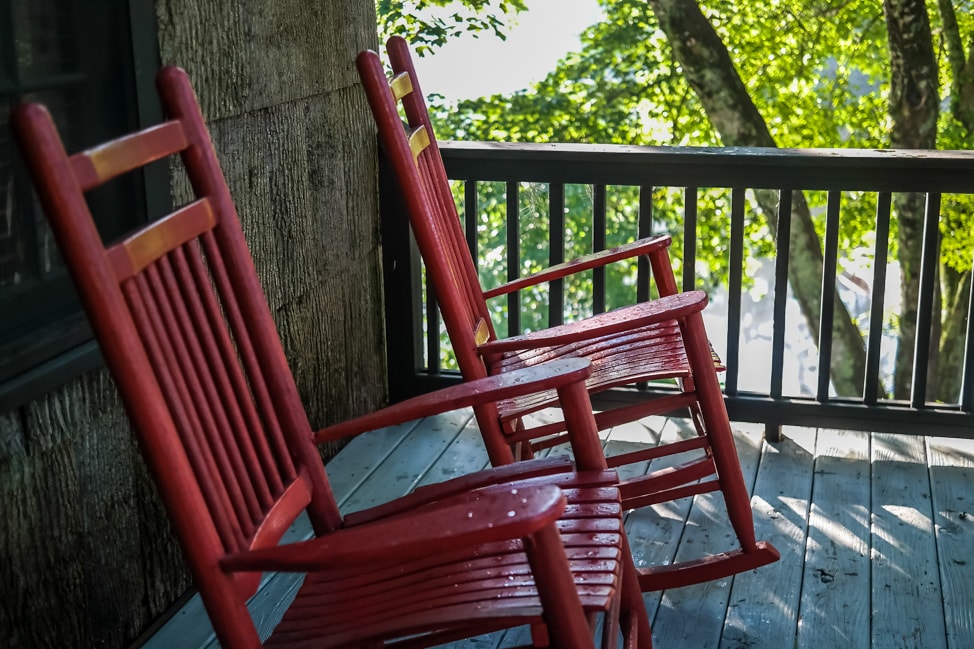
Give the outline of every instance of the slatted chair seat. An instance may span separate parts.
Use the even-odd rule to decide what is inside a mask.
[[[362,627],[370,629],[377,638],[433,628],[443,628],[434,642],[441,643],[506,628],[514,621],[540,618],[544,611],[531,566],[520,540],[481,545],[474,548],[421,557],[408,562],[397,561],[388,566],[310,573],[266,647],[339,647],[361,638]],[[611,610],[620,574],[621,509],[615,489],[587,485],[571,487],[573,479],[560,483],[568,504],[558,526],[583,608],[590,612]],[[420,646],[429,646],[435,638],[424,636]],[[612,487],[612,477],[609,473],[606,487]]]
[[[592,369],[587,361],[568,359],[450,388],[315,431],[308,421],[193,89],[183,71],[169,66],[157,76],[166,122],[68,156],[48,111],[39,104],[21,104],[12,113],[12,125],[68,271],[74,281],[221,645],[226,649],[265,647],[246,605],[266,571],[304,572],[304,583],[265,645],[275,647],[422,647],[516,626],[529,625],[535,646],[587,649],[594,647],[594,620],[604,618],[603,646],[615,648],[620,632],[626,648],[651,648],[649,625],[623,528],[617,477],[600,454],[591,405],[584,384]],[[567,410],[576,462],[548,460],[491,469],[422,488],[389,503],[342,516],[316,445],[459,408],[477,407],[528,392],[555,390]],[[100,240],[84,192],[162,158],[181,163],[195,195],[190,202],[108,247]],[[307,514],[316,535],[309,541],[280,545],[283,534],[300,514]]]
[[[678,322],[673,321],[555,346],[532,348],[528,350],[501,352],[492,364],[495,373],[499,374],[537,365],[554,359],[580,357],[592,360],[593,374],[586,382],[588,390],[593,393],[616,387],[629,385],[635,381],[649,381],[672,378],[691,378],[691,371],[683,348]],[[557,393],[546,392],[518,396],[498,403],[498,413],[507,430],[514,431],[513,422],[530,413],[557,405]],[[580,327],[577,323],[563,326],[567,329]],[[661,349],[669,349],[669,353],[662,353]]]
[[[721,578],[773,562],[780,556],[773,546],[756,540],[749,500],[717,376],[720,365],[711,348],[701,316],[708,299],[701,291],[678,292],[668,254],[670,238],[664,235],[644,239],[564,263],[486,290],[481,286],[476,264],[470,253],[406,40],[395,36],[386,43],[393,74],[388,78],[376,52],[360,52],[357,63],[386,157],[401,190],[408,217],[464,381],[475,380],[562,358],[587,358],[595,368],[587,386],[592,393],[653,380],[670,379],[678,389],[671,394],[598,412],[595,419],[600,430],[654,415],[683,409],[692,419],[698,438],[646,452],[620,454],[607,460],[614,467],[692,452],[697,456],[674,469],[637,478],[622,486],[625,507],[632,508],[710,492],[720,492],[738,541],[725,552],[666,566],[642,568],[640,582],[644,590],[657,590]],[[647,257],[660,298],[518,336],[500,338],[495,331],[488,300],[633,257]],[[536,451],[564,442],[565,420],[533,425],[523,415],[557,403],[552,393],[537,395],[522,395],[474,410],[491,462],[496,466],[535,456]]]

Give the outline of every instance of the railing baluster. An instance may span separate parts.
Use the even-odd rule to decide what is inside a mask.
[[[640,187],[638,237],[653,233],[653,187],[672,187],[685,193],[682,290],[694,288],[696,251],[700,223],[698,187],[738,188],[731,198],[734,237],[745,222],[746,189],[780,189],[778,221],[770,389],[740,391],[740,360],[745,351],[741,337],[742,286],[732,276],[730,285],[727,405],[733,416],[742,421],[819,426],[970,437],[974,419],[974,300],[969,304],[965,358],[959,404],[931,403],[926,395],[930,336],[937,321],[928,321],[935,307],[937,210],[929,202],[926,230],[926,273],[921,276],[929,289],[918,307],[922,314],[914,360],[914,390],[910,403],[885,400],[882,313],[889,305],[882,292],[889,269],[889,199],[891,192],[929,192],[934,202],[944,193],[974,195],[974,155],[965,151],[922,152],[864,151],[803,152],[791,150],[650,148],[596,146],[579,148],[556,145],[489,145],[445,141],[442,145],[449,177],[468,182],[503,182],[508,187],[508,243],[515,244],[519,238],[517,193],[520,181],[587,185],[593,187],[593,251],[612,243],[603,224],[603,189],[616,186]],[[793,251],[788,249],[788,204],[797,201],[801,191],[830,191],[828,231],[836,232],[842,192],[873,192],[878,196],[875,262],[872,272],[873,294],[869,308],[870,326],[861,396],[830,399],[834,314],[839,305],[834,263],[826,259],[819,341],[819,384],[811,398],[792,398],[784,393],[784,344],[792,333],[785,321],[792,305],[787,299],[787,276]],[[460,379],[444,369],[437,377],[413,372],[423,361],[409,362],[423,354],[424,341],[414,329],[409,344],[395,344],[390,336],[390,378],[394,361],[405,363],[396,373],[415,377],[406,386],[410,393]],[[648,263],[639,262],[637,298],[650,299],[654,292]],[[734,274],[742,275],[747,242],[740,238],[733,242]],[[514,334],[521,330],[520,299],[511,295],[509,323]],[[522,252],[518,245],[510,245],[508,259],[510,277],[518,276]],[[403,221],[403,213],[395,211],[395,201],[383,200],[383,221]],[[468,241],[473,241],[472,190],[465,187]],[[409,319],[409,305],[390,300],[396,311],[388,322]],[[432,300],[427,343],[440,331]],[[611,398],[625,401],[645,398],[640,391],[620,391]],[[428,344],[431,373],[438,372],[439,348]],[[384,227],[384,236],[393,233],[387,243],[402,241],[405,234]],[[402,275],[394,257],[387,269],[395,282]],[[604,291],[596,287],[592,308],[600,309]],[[421,292],[417,269],[411,277],[410,291]],[[825,242],[828,257],[838,258],[838,247]],[[593,272],[593,286],[604,282]],[[944,397],[930,393],[930,400]]]
[[[740,360],[740,344],[743,266],[744,254],[744,214],[746,190],[742,188],[733,188],[731,198],[731,212],[729,253],[727,339],[725,392],[730,396],[738,393]]]
[[[471,180],[464,183],[464,228],[467,245],[474,260],[479,259],[478,229],[478,204],[477,185],[476,181]]]
[[[695,289],[696,271],[695,264],[696,260],[697,238],[698,198],[696,187],[686,187],[684,194],[684,227],[682,291],[689,291]]]
[[[479,259],[478,221],[479,217],[478,202],[477,181],[471,180],[464,183],[464,195],[463,224],[466,244],[471,253],[472,258],[475,260]],[[442,337],[437,338],[442,342]],[[437,309],[437,314],[439,317],[439,312]]]
[[[833,190],[828,192],[824,251],[819,340],[818,381],[816,398],[823,403],[829,401],[829,394],[836,291],[836,279],[839,225],[841,202],[841,193]]]
[[[593,187],[593,252],[598,252],[606,249],[607,245],[606,185],[596,183]],[[606,275],[604,266],[593,269],[593,314],[604,313],[606,309],[606,294],[605,279]]]
[[[972,280],[968,306],[964,361],[960,400],[962,410],[970,413],[974,408],[974,280]]]
[[[885,291],[888,263],[887,259],[890,227],[891,205],[891,193],[881,191],[877,196],[876,225],[876,239],[875,243],[869,330],[867,342],[865,378],[863,395],[864,403],[871,405],[876,404],[880,395],[879,375],[882,350],[882,338],[885,303]]]
[[[789,189],[784,189],[780,192],[778,205],[774,281],[772,351],[770,393],[773,398],[780,398],[783,393],[783,374],[789,266],[793,192]]]
[[[653,231],[653,207],[652,202],[653,186],[641,185],[639,189],[639,201],[637,231],[637,238],[641,239],[651,236]],[[637,302],[647,302],[651,298],[650,287],[650,265],[648,259],[642,255],[637,261]]]
[[[939,261],[939,223],[941,196],[937,193],[928,193],[925,213],[917,311],[914,360],[911,395],[911,407],[920,409],[926,403],[927,376],[932,327],[931,319],[933,311],[936,275]]]
[[[507,281],[511,281],[520,277],[520,247],[519,224],[519,182],[509,180],[506,184],[506,233],[507,255]],[[520,290],[508,294],[508,337],[521,334],[520,313]]]
[[[431,281],[427,273],[426,284],[426,313],[427,317],[426,340],[426,346],[427,364],[429,372],[434,375],[439,375],[442,369],[440,356],[441,348],[440,328],[441,322],[441,317],[435,292]]]
[[[549,187],[549,265],[559,264],[565,261],[565,184],[553,183]],[[564,279],[558,279],[549,283],[549,326],[561,325],[564,320]]]

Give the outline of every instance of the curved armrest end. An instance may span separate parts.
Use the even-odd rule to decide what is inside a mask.
[[[355,563],[372,564],[378,562],[405,561],[455,549],[525,537],[556,521],[566,506],[565,496],[557,486],[545,484],[534,488],[501,484],[471,492],[388,519],[352,527],[347,527],[321,537],[298,543],[246,551],[228,555],[219,562],[224,571],[279,571],[304,572],[329,568],[345,568]]]
[[[502,400],[529,393],[558,388],[570,383],[584,381],[591,373],[591,363],[587,359],[567,358],[520,370],[467,382],[410,399],[366,415],[322,429],[314,433],[314,442],[319,443],[341,439],[365,432],[483,403]]]
[[[561,345],[629,331],[642,327],[683,318],[703,310],[709,300],[703,291],[695,290],[675,294],[599,314],[577,321],[517,336],[487,342],[478,346],[478,352],[484,355]]]
[[[668,249],[672,238],[668,235],[657,235],[579,257],[569,261],[546,268],[536,273],[510,281],[484,292],[484,298],[488,299],[547,282],[588,270],[605,266],[611,263],[644,255],[652,255]]]
[[[419,487],[410,493],[395,500],[362,510],[345,514],[345,524],[351,526],[359,525],[399,514],[410,509],[423,506],[478,489],[492,486],[501,483],[507,483],[540,477],[548,478],[561,474],[573,474],[574,464],[571,458],[566,456],[557,456],[493,467],[447,480]]]

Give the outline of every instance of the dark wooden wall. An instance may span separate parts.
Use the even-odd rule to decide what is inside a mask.
[[[356,52],[376,44],[373,0],[236,0],[157,0],[161,61],[184,67],[193,79],[235,198],[273,310],[313,424],[324,425],[379,406],[385,401],[385,366],[374,137],[370,118],[353,64]],[[152,486],[147,479],[109,375],[98,370],[15,411],[0,413],[0,647],[126,647],[191,586]]]

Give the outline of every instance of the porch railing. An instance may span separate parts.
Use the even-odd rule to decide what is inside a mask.
[[[541,187],[547,198],[548,260],[554,264],[565,258],[565,188],[585,187],[591,198],[586,244],[597,250],[607,244],[607,197],[619,187],[636,194],[632,238],[660,231],[652,215],[666,211],[684,289],[701,286],[699,263],[707,246],[724,255],[727,270],[706,286],[714,308],[726,316],[707,323],[711,339],[728,366],[722,382],[732,420],[763,422],[773,437],[783,424],[974,438],[974,321],[969,287],[963,293],[962,364],[959,393],[945,399],[927,394],[927,375],[931,365],[930,342],[939,330],[937,291],[941,230],[946,204],[967,214],[953,215],[953,222],[974,222],[974,152],[645,147],[590,145],[448,142],[441,145],[449,177],[456,181],[471,250],[478,255],[478,226],[485,187],[504,195],[504,237],[506,280],[516,277],[521,266],[519,238],[528,217],[517,198],[528,187]],[[382,171],[382,199],[390,384],[394,400],[459,380],[457,373],[441,367],[442,348],[449,343],[441,333],[434,295],[424,285],[420,259],[410,237],[393,178]],[[908,398],[890,396],[890,366],[896,343],[889,335],[890,323],[908,308],[891,314],[885,286],[897,267],[889,254],[896,196],[919,193],[925,205],[916,325]],[[793,263],[793,210],[808,203],[818,225],[822,267],[817,332],[808,345],[797,341],[804,358],[796,371],[796,337],[810,338],[788,288],[789,264]],[[861,310],[849,307],[863,334],[865,357],[862,385],[854,396],[836,395],[831,378],[835,310],[852,299],[843,287],[852,288]],[[848,271],[850,243],[839,244],[849,219],[862,217],[861,203],[871,205],[871,224],[863,243],[851,247],[866,260],[857,273]],[[773,214],[768,215],[767,258],[756,258],[751,253],[762,202],[767,213],[767,196],[773,196]],[[565,313],[565,286],[555,285],[548,290],[547,322],[560,323]],[[612,390],[600,396],[604,400],[631,401],[667,387],[650,385],[643,389]],[[605,275],[593,274],[591,313],[606,309]],[[521,331],[521,299],[514,295],[505,307],[510,335]],[[635,269],[636,300],[651,298],[648,263]],[[746,299],[757,291],[752,271],[766,269],[767,292],[756,300]],[[674,208],[683,223],[673,225]],[[811,376],[796,383],[796,372]]]

